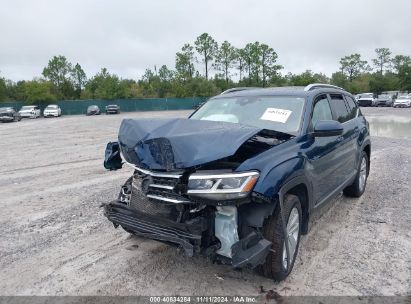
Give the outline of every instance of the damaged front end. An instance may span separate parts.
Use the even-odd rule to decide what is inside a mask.
[[[151,121],[138,121],[125,120],[120,128],[119,143],[110,143],[107,148],[115,151],[119,148],[126,163],[134,168],[133,176],[122,186],[118,199],[105,205],[105,215],[116,227],[121,226],[128,232],[179,246],[189,256],[199,253],[220,261],[231,264],[234,268],[253,267],[264,263],[272,243],[265,239],[260,232],[262,220],[255,220],[256,217],[265,218],[271,214],[275,204],[252,191],[258,179],[259,171],[236,172],[235,168],[243,161],[287,140],[290,136],[282,133],[272,134],[260,129],[233,124],[202,121],[183,120]],[[105,167],[112,169],[122,163],[120,154],[106,152]]]

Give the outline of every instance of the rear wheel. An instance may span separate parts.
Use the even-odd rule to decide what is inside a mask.
[[[289,274],[292,271],[298,251],[301,231],[302,217],[301,203],[298,197],[294,195],[288,194],[284,198],[284,208],[283,213],[286,224],[286,233],[288,237],[289,253],[288,255],[287,252],[284,236],[281,218],[281,214],[278,206],[273,215],[268,218],[263,228],[263,234],[266,239],[272,242],[272,250],[267,257],[265,263],[261,266],[260,271],[263,275],[278,281],[284,280]]]
[[[369,166],[368,157],[364,150],[363,152],[362,150],[361,160],[358,169],[357,174],[353,183],[349,186],[344,189],[344,194],[351,197],[359,197],[364,193],[366,186],[367,179],[369,170]]]

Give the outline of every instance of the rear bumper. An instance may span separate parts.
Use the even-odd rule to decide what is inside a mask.
[[[0,121],[5,122],[9,122],[14,120],[14,117],[2,116],[1,118],[0,116]]]
[[[119,225],[137,235],[161,241],[168,242],[179,245],[185,252],[189,256],[193,256],[193,254],[200,251],[202,232],[207,229],[206,225],[201,220],[188,224],[178,223],[136,211],[129,208],[124,204],[117,201],[114,201],[104,206],[104,214],[116,227]]]

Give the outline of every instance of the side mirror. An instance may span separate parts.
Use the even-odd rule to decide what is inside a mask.
[[[325,137],[338,136],[342,134],[343,130],[343,126],[339,122],[332,120],[322,120],[317,122],[314,128],[314,132],[313,133],[314,137]]]

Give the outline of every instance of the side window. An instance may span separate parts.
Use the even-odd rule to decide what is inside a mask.
[[[333,120],[332,115],[329,103],[327,98],[324,94],[324,96],[320,96],[316,101],[314,107],[310,124],[310,130],[313,130],[316,123],[321,120]]]
[[[330,95],[331,99],[331,106],[336,116],[336,120],[341,123],[343,123],[349,120],[349,113],[342,95],[338,94],[332,94]]]
[[[356,117],[357,116],[357,112],[358,108],[354,100],[349,96],[345,96],[345,98],[347,102],[349,109],[350,113],[349,114],[349,119],[352,119]]]

